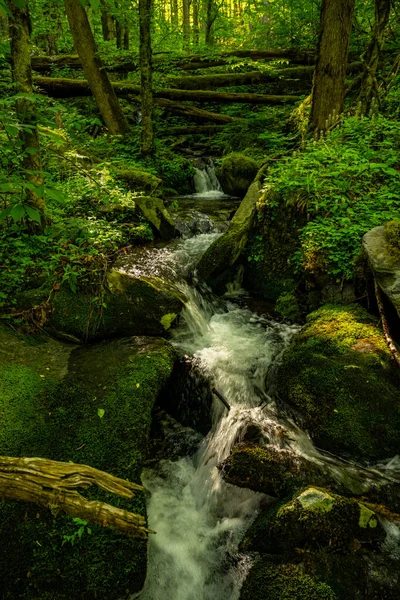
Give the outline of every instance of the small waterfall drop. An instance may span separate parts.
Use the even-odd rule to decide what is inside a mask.
[[[205,195],[209,196],[218,197],[224,195],[220,184],[216,175],[214,164],[212,160],[213,159],[205,158],[195,164],[194,186],[195,185],[196,194],[203,196]]]

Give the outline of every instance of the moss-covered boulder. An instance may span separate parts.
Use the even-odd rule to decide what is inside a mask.
[[[400,433],[400,397],[399,374],[394,364],[376,319],[359,306],[326,305],[308,316],[307,322],[284,355],[276,374],[276,388],[282,401],[296,410],[297,418],[319,447],[338,453],[348,453],[360,459],[372,460],[392,456],[398,452]]]
[[[234,196],[244,196],[257,174],[258,168],[256,161],[246,155],[233,153],[226,156],[222,159],[221,164],[217,171],[217,175],[224,193]]]
[[[0,355],[0,445],[2,454],[14,456],[35,456],[86,464],[138,482],[147,451],[152,409],[158,396],[172,372],[175,356],[173,349],[163,339],[131,338],[89,347],[67,346],[44,337],[19,338],[7,333],[0,340],[11,342]],[[126,598],[142,588],[146,574],[147,546],[145,541],[128,538],[112,530],[88,524],[80,537],[77,532],[80,527],[70,516],[20,502],[5,501],[0,504],[0,538],[2,542],[2,559],[0,563],[0,597],[5,598],[67,600],[74,598],[81,600]],[[144,496],[139,492],[133,500],[124,500],[96,490],[87,492],[88,497],[105,501],[131,511],[145,515]]]
[[[330,587],[326,584],[321,582],[306,574],[298,567],[293,564],[280,564],[274,561],[272,557],[263,557],[254,563],[246,579],[241,591],[240,600],[335,600],[336,596]]]
[[[369,265],[377,282],[384,293],[396,310],[400,318],[400,256],[399,243],[400,221],[389,222],[386,226],[376,227],[363,236],[363,248],[368,260]]]
[[[139,212],[146,220],[150,222],[156,235],[164,239],[168,240],[176,237],[178,233],[172,218],[161,199],[147,196],[139,196],[135,198],[135,204]]]
[[[209,247],[200,260],[197,266],[197,272],[200,278],[204,280],[217,291],[224,291],[224,285],[232,279],[232,269],[237,263],[246,245],[249,232],[253,224],[256,213],[256,204],[259,197],[260,186],[260,182],[254,182],[250,187],[245,197],[241,203],[230,223],[227,231],[221,236]]]
[[[373,544],[384,539],[385,533],[378,520],[377,516],[372,510],[356,500],[337,495],[320,488],[309,487],[295,496],[292,501],[272,507],[260,515],[246,534],[245,538],[242,543],[242,549],[276,554],[291,552],[297,548],[310,549],[319,549],[324,548],[330,552],[351,552],[358,549],[361,543],[368,543]]]
[[[68,287],[64,286],[52,296],[52,310],[49,314],[46,328],[52,335],[75,342],[99,340],[128,335],[145,335],[164,336],[175,322],[184,305],[185,298],[175,287],[158,278],[132,276],[122,271],[114,269],[107,273],[107,286],[101,299],[79,291],[74,294]],[[41,288],[22,293],[19,302],[21,307],[36,306],[49,297],[49,291],[46,285]]]
[[[122,180],[130,191],[135,192],[143,192],[148,194],[152,194],[161,186],[162,180],[151,173],[134,167],[132,168],[119,169],[116,173],[116,178]]]
[[[219,465],[223,478],[229,483],[242,487],[247,487],[255,491],[280,498],[284,498],[305,485],[312,483],[316,485],[329,485],[333,483],[331,478],[320,470],[316,464],[309,461],[303,457],[287,450],[278,449],[273,446],[259,446],[248,442],[236,445],[228,458]]]
[[[295,205],[288,205],[284,203],[281,195],[272,189],[267,189],[260,198],[258,218],[254,220],[254,224],[249,234],[247,246],[244,253],[245,261],[244,283],[247,289],[260,295],[266,300],[276,302],[280,297],[280,307],[287,308],[288,300],[293,294],[301,278],[295,271],[292,258],[300,248],[300,232],[306,221],[306,215]]]

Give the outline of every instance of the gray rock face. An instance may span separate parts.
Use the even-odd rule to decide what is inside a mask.
[[[400,257],[394,253],[385,237],[384,227],[380,226],[373,229],[363,236],[363,248],[368,260],[371,269],[377,282],[384,293],[396,309],[400,318]]]

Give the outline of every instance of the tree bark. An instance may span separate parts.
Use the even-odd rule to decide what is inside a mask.
[[[345,94],[345,78],[348,58],[351,26],[355,0],[323,0],[321,8],[320,31],[317,53],[317,58],[313,81],[312,102],[309,127],[316,134],[326,131],[330,127],[340,118],[343,111]]]
[[[241,103],[263,105],[275,105],[300,101],[301,97],[293,95],[274,95],[243,93],[229,93],[201,90],[183,90],[172,88],[163,88],[153,91],[154,100],[156,103],[158,98],[164,98],[172,100],[181,100],[195,102],[210,102],[226,104],[229,103]],[[36,85],[47,92],[49,96],[58,97],[75,97],[91,95],[91,90],[87,81],[75,79],[36,77],[34,80]],[[141,87],[134,84],[118,82],[113,82],[112,84],[116,94],[121,97],[135,95],[140,95]]]
[[[185,49],[189,50],[190,38],[190,0],[182,0],[183,22],[183,36]]]
[[[391,7],[391,0],[375,0],[374,8],[375,16],[373,36],[364,57],[364,72],[359,95],[357,112],[364,115],[368,115],[370,111],[373,98],[379,99],[378,86],[376,76],[384,44],[385,30],[389,20]]]
[[[96,486],[110,493],[129,499],[134,496],[133,490],[143,490],[142,486],[113,476],[107,473],[85,465],[67,463],[39,458],[17,458],[0,456],[0,497],[36,503],[53,511],[61,511],[105,527],[111,527],[127,535],[146,539],[148,534],[153,532],[147,528],[144,517],[99,501],[88,500],[78,492],[77,488],[87,489],[92,486]]]
[[[30,56],[30,17],[27,3],[20,9],[10,0],[9,5],[10,12],[9,23],[11,39],[11,58],[13,82],[17,93],[33,94]],[[41,169],[41,160],[39,139],[34,105],[31,100],[25,98],[17,100],[17,114],[22,126],[21,135],[23,154],[23,167],[26,172],[26,179],[37,188],[43,184],[43,177]],[[43,194],[39,194],[33,190],[27,190],[27,199],[41,214],[42,225],[44,225],[44,217],[45,203]]]
[[[199,27],[199,0],[192,0],[192,4],[193,30],[192,28],[193,34],[193,42],[195,46],[198,46],[199,42],[199,32],[200,34]]]
[[[140,37],[140,59],[141,93],[140,92],[142,116],[141,121],[141,151],[144,156],[150,156],[154,151],[153,111],[152,67],[151,25],[153,0],[139,0],[139,15]]]
[[[214,26],[215,20],[217,16],[217,9],[214,0],[205,0],[205,11],[206,15],[205,24],[205,44],[211,46],[214,44]]]
[[[101,1],[101,22],[103,37],[104,41],[110,41],[114,39],[114,17],[109,13],[110,7],[105,1]]]
[[[121,22],[120,20],[116,20],[116,45],[118,49],[122,49],[123,47],[124,31],[124,27]]]
[[[84,72],[94,96],[99,110],[104,120],[106,127],[111,134],[116,135],[125,133],[128,129],[128,125],[112,86],[105,71],[101,69],[101,64],[100,60],[97,56],[97,49],[86,12],[80,1],[81,0],[64,0],[67,16],[75,46],[80,58]]]

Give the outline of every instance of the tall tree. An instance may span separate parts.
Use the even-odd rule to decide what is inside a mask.
[[[41,186],[43,182],[41,166],[40,146],[34,105],[31,99],[25,97],[17,100],[17,113],[22,126],[20,135],[22,143],[23,161],[23,166],[26,172],[26,177],[33,186],[27,193],[29,203],[40,211],[43,225],[44,221],[43,215],[45,206],[43,194],[38,194],[34,188]],[[16,91],[31,95],[33,93],[30,51],[30,20],[28,4],[16,5],[10,0],[9,5],[10,14],[9,21],[11,40],[11,51],[12,73]]]
[[[320,23],[320,29],[312,92],[312,101],[310,119],[310,129],[315,132],[325,131],[329,125],[338,120],[343,111],[345,94],[345,80],[348,58],[352,18],[355,4],[355,0],[322,0]]]
[[[193,41],[196,46],[199,44],[199,0],[192,0],[192,7],[193,13],[192,11],[193,23]]]
[[[113,40],[115,36],[114,33],[114,18],[112,14],[110,14],[110,8],[108,4],[103,0],[101,2],[101,23],[104,41],[108,41]]]
[[[189,44],[190,40],[190,0],[182,0],[183,27],[183,35],[185,48],[188,49]]]
[[[64,0],[68,20],[75,47],[79,55],[84,72],[96,101],[99,110],[110,133],[116,135],[125,133],[128,129],[128,124],[105,70],[101,68],[101,62],[97,55],[97,50],[93,35],[90,26],[86,11],[79,0]]]
[[[141,150],[143,155],[147,156],[152,154],[154,150],[153,111],[152,71],[151,21],[152,13],[152,0],[139,0],[140,49],[141,96],[142,123],[141,140]]]
[[[384,43],[385,34],[385,30],[389,20],[391,7],[391,0],[375,0],[374,7],[375,16],[373,34],[371,41],[363,58],[364,64],[364,72],[358,100],[359,104],[358,111],[362,114],[368,114],[370,110],[372,101],[374,97],[378,99],[378,86],[376,76]]]

